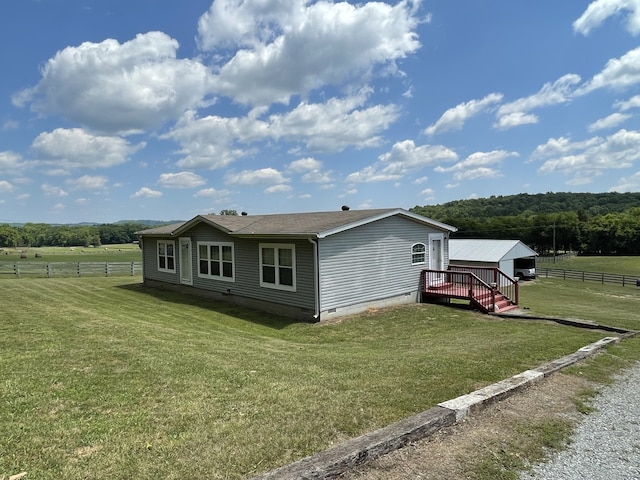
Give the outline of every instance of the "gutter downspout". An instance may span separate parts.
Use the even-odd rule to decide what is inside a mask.
[[[316,322],[320,321],[320,286],[319,265],[319,261],[318,242],[316,238],[310,237],[309,236],[308,240],[313,246],[314,270],[314,294],[315,312],[313,317]]]

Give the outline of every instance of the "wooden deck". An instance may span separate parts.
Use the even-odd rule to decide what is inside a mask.
[[[427,301],[435,299],[457,299],[468,300],[471,307],[487,313],[498,313],[518,308],[518,281],[505,274],[497,268],[483,267],[475,267],[453,266],[448,270],[423,270],[421,279],[422,291],[422,300]]]

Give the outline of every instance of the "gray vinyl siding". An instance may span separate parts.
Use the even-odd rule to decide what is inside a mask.
[[[306,240],[300,241],[278,239],[274,240],[235,238],[205,224],[200,223],[180,236],[192,238],[192,252],[193,284],[194,288],[239,296],[306,309],[313,310],[315,305],[314,286],[314,270],[313,247],[311,243]],[[296,291],[292,292],[269,288],[260,286],[259,246],[262,243],[294,244],[296,255]],[[209,242],[228,242],[234,244],[234,258],[235,282],[198,277],[198,242]]]
[[[144,278],[147,279],[160,281],[172,284],[180,284],[179,269],[178,240],[170,237],[148,237],[142,239],[143,261]],[[157,245],[158,241],[163,241],[174,242],[175,264],[175,273],[164,272],[158,270],[158,254]]]
[[[420,271],[427,268],[429,264],[429,233],[444,233],[443,252],[445,269],[448,264],[448,233],[410,220],[394,216],[361,226],[323,239],[319,240],[321,307],[322,311],[378,300],[417,291],[420,286]],[[412,265],[412,246],[416,243],[424,243],[427,248],[425,264]]]

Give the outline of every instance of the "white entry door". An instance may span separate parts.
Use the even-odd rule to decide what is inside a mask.
[[[434,270],[444,270],[444,235],[440,233],[436,234],[429,234],[429,269]],[[441,283],[444,279],[444,274],[433,274],[430,276],[432,283]]]
[[[192,266],[192,256],[191,239],[187,237],[179,238],[180,252],[180,282],[183,284],[192,285],[193,281]]]

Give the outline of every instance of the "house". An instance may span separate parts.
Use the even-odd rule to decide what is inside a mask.
[[[378,307],[421,301],[421,271],[426,268],[441,270],[448,267],[449,234],[456,228],[401,209],[351,210],[343,207],[343,211],[265,215],[199,215],[186,222],[137,232],[143,253],[143,278],[146,285],[182,290],[304,320],[319,321]]]
[[[470,239],[451,239],[450,244],[450,265],[461,266],[488,267],[498,268],[510,277],[529,278],[535,277],[535,260],[538,255],[535,251],[519,240]]]

